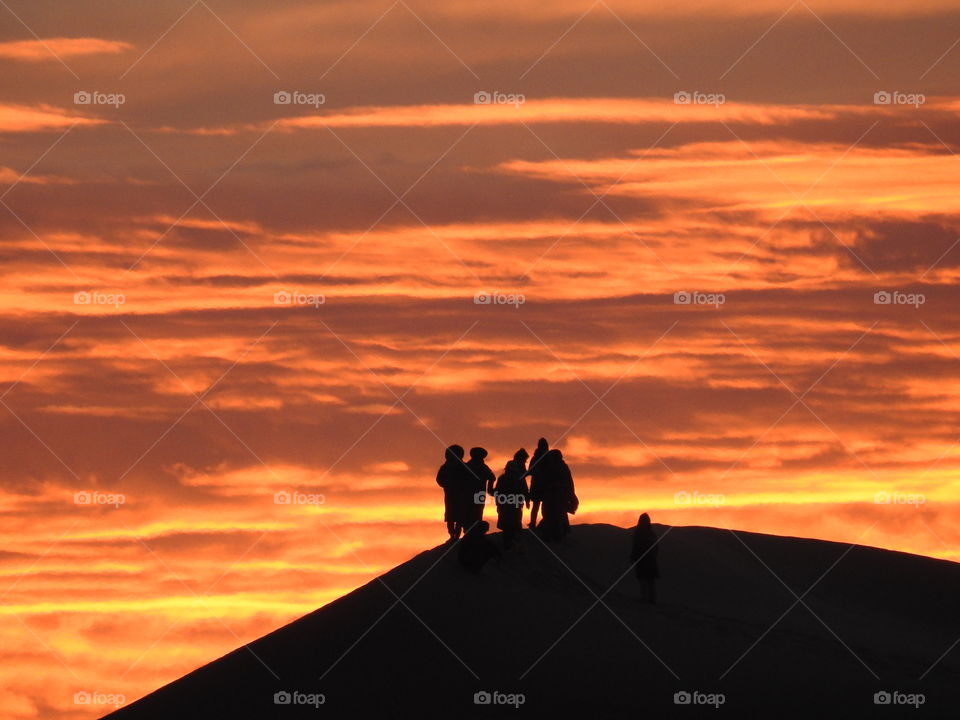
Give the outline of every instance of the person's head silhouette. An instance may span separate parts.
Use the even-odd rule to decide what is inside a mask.
[[[638,527],[642,529],[647,529],[651,527],[651,520],[649,515],[645,512],[639,516],[638,523]]]
[[[515,453],[513,457],[514,461],[519,463],[524,464],[529,457],[529,455],[525,449],[521,448]]]
[[[462,461],[464,454],[464,447],[455,444],[446,448],[445,453],[445,459],[452,462],[458,460]]]
[[[470,449],[470,459],[475,460],[481,461],[486,458],[488,454],[487,450],[481,447],[475,447]]]

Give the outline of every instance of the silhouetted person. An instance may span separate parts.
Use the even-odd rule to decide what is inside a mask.
[[[473,573],[478,573],[489,559],[502,555],[496,545],[485,535],[490,525],[486,522],[480,521],[470,527],[460,542],[458,550],[458,558],[461,565],[467,570]]]
[[[540,463],[541,468],[538,472],[540,487],[542,513],[543,517],[539,526],[544,540],[561,540],[568,534],[570,529],[568,515],[577,511],[579,503],[575,493],[572,475],[559,450],[555,449],[548,451]]]
[[[549,449],[548,443],[546,439],[541,437],[538,441],[537,447],[531,460],[529,469],[527,473],[530,477],[530,494],[533,504],[529,526],[531,529],[536,528],[541,505],[543,499],[542,492],[542,476],[537,473],[541,470],[540,465],[542,461]]]
[[[525,449],[520,449],[515,454],[512,460],[506,464],[503,474],[498,478],[494,491],[494,496],[496,501],[498,517],[497,527],[502,531],[504,549],[509,551],[522,532],[522,525],[523,505],[530,506],[529,492],[525,477],[528,454]]]
[[[657,537],[652,528],[650,518],[647,513],[642,513],[639,518],[638,523],[634,531],[631,555],[631,560],[634,564],[635,573],[641,585],[641,600],[652,604],[656,603],[656,594],[655,581],[659,576],[657,557]]]
[[[496,477],[485,461],[488,454],[487,450],[481,447],[475,447],[470,449],[470,459],[466,464],[469,474],[469,479],[472,485],[472,494],[473,510],[470,520],[466,524],[466,528],[474,523],[482,521],[484,509],[485,495],[492,492]]]
[[[445,451],[445,461],[438,470],[436,482],[444,490],[444,518],[451,541],[458,539],[469,518],[466,500],[472,486],[469,481],[469,473],[463,462],[464,448],[458,445],[451,445]]]

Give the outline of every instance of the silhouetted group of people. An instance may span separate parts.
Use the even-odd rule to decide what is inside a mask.
[[[524,507],[531,511],[528,527],[546,541],[561,541],[570,531],[569,515],[577,512],[579,504],[571,471],[559,449],[550,449],[546,438],[540,438],[532,457],[521,447],[506,464],[498,477],[486,463],[488,451],[481,447],[470,448],[468,460],[464,460],[464,448],[457,444],[446,448],[444,462],[438,470],[436,482],[444,491],[444,516],[451,543],[458,542],[458,558],[461,565],[471,572],[479,572],[487,561],[501,555],[501,550],[486,536],[490,526],[483,518],[487,497],[493,496],[497,512],[497,528],[501,530],[504,552],[523,551],[522,537]],[[642,601],[656,603],[655,579],[659,577],[657,557],[657,537],[652,528],[649,514],[642,513],[633,534],[630,558],[642,590]]]
[[[437,482],[444,491],[444,516],[451,543],[463,538],[459,551],[461,559],[466,567],[478,570],[488,558],[500,553],[498,549],[484,537],[489,527],[483,516],[488,494],[493,497],[497,511],[497,527],[502,531],[504,550],[522,549],[523,508],[531,509],[529,528],[536,531],[546,541],[560,541],[570,532],[569,515],[576,512],[579,505],[571,472],[559,449],[550,449],[546,438],[540,438],[532,459],[524,448],[520,448],[497,477],[486,463],[488,453],[484,448],[474,447],[469,452],[469,460],[464,461],[464,449],[457,444],[446,448],[444,462],[437,474]]]

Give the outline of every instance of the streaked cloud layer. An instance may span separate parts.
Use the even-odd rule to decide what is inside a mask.
[[[958,362],[958,163],[956,7],[936,0],[878,8],[865,3],[599,3],[321,3],[102,3],[83,16],[66,17],[56,2],[11,2],[0,39],[0,69],[13,79],[0,98],[0,162],[2,484],[0,715],[13,718],[93,718],[106,710],[73,701],[81,691],[137,696],[348,591],[443,538],[441,499],[433,478],[445,444],[484,445],[498,471],[515,450],[545,435],[564,449],[577,480],[584,521],[631,523],[642,509],[665,523],[700,524],[862,543],[958,559]]]

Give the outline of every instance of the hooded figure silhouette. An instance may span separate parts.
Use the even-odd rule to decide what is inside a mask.
[[[525,449],[520,449],[515,454],[513,459],[506,464],[503,474],[498,478],[494,493],[497,508],[498,518],[497,526],[502,532],[504,550],[510,550],[522,531],[522,517],[524,505],[530,506],[529,493],[525,477],[526,473],[526,462],[528,455]]]
[[[573,478],[569,468],[558,449],[548,450],[541,462],[541,469],[538,473],[539,490],[541,498],[543,518],[539,526],[544,540],[561,540],[570,532],[568,514],[577,512],[579,502],[575,493]]]
[[[656,602],[656,595],[655,580],[659,577],[657,536],[652,528],[650,518],[647,513],[642,513],[639,518],[633,536],[631,556],[636,576],[641,583],[641,600],[652,604]]]

